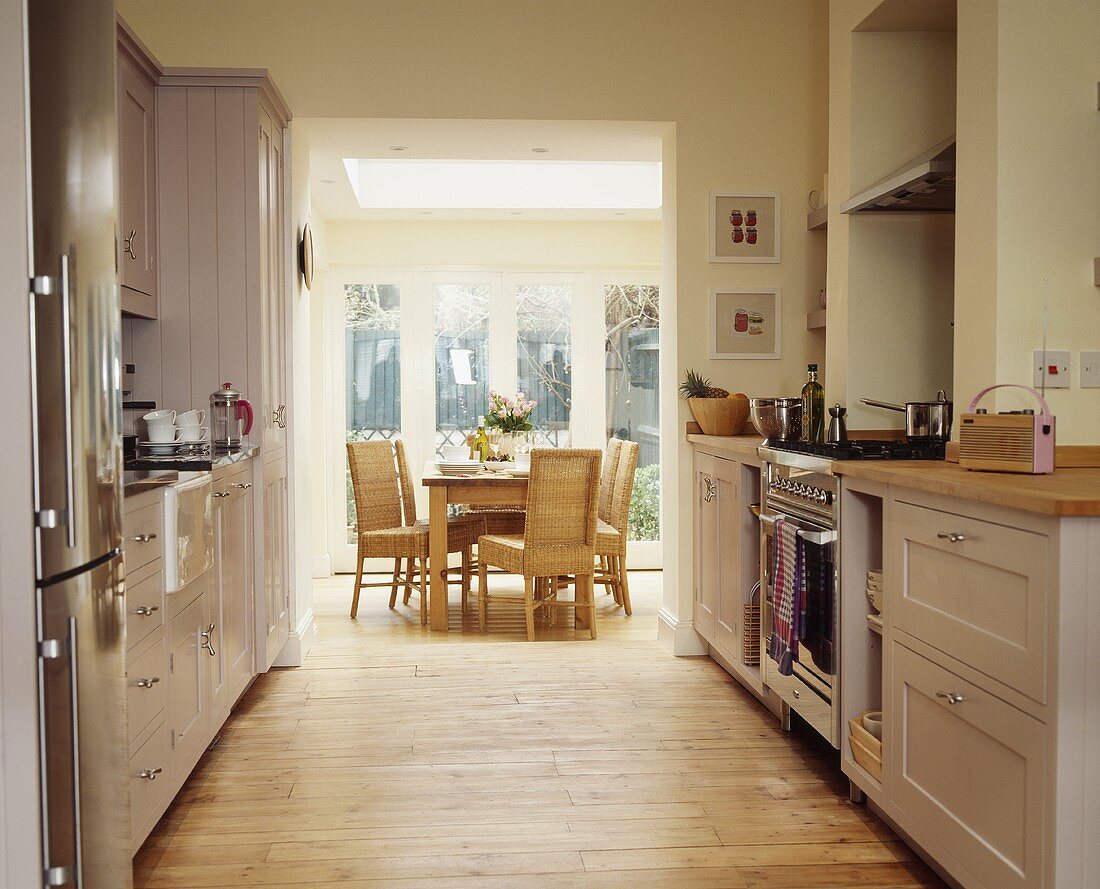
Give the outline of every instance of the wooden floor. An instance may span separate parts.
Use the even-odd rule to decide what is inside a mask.
[[[315,606],[321,637],[303,668],[272,671],[258,680],[135,860],[135,887],[348,887],[352,889],[588,889],[680,889],[852,887],[939,887],[943,884],[865,808],[851,805],[833,752],[807,732],[783,735],[774,718],[707,658],[673,659],[654,639],[661,574],[632,574],[635,614],[628,619],[601,595],[597,640],[573,639],[572,628],[538,629],[540,637],[559,641],[523,642],[523,610],[491,605],[489,634],[476,632],[476,608],[465,622],[452,601],[452,633],[430,635],[419,626],[416,600],[391,612],[385,606],[386,590],[365,591],[357,623],[347,618],[351,579],[343,577],[317,583]]]

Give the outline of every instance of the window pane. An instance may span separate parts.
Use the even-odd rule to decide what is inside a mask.
[[[346,440],[351,441],[392,439],[400,432],[400,287],[393,284],[345,284],[345,366]],[[347,542],[355,544],[355,510],[349,471],[346,477]]]
[[[517,336],[517,389],[537,404],[531,418],[534,429],[542,431],[551,445],[567,445],[571,406],[571,338],[570,329],[572,289],[569,285],[520,285],[516,287]]]
[[[464,444],[467,433],[476,429],[477,417],[484,413],[488,399],[489,381],[489,312],[490,288],[488,284],[438,284],[434,286],[435,328],[436,422],[436,453],[445,444]]]
[[[659,540],[659,534],[659,311],[659,288],[655,285],[607,285],[604,290],[606,329],[605,349],[606,413],[608,420],[608,436],[637,442],[640,446],[638,464],[628,522],[629,540]]]

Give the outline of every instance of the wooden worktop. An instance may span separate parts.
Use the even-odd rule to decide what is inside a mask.
[[[1059,469],[1051,475],[1038,475],[969,471],[950,461],[855,461],[833,461],[833,470],[837,475],[872,480],[880,483],[991,503],[1031,512],[1065,517],[1100,516],[1100,468]],[[711,436],[689,433],[686,438],[691,444],[731,453],[740,457],[756,457],[756,450],[764,441],[759,435]]]
[[[834,461],[833,470],[837,475],[866,479],[890,485],[992,503],[1026,511],[1065,517],[1100,516],[1100,468],[1060,469],[1049,475],[1034,475],[973,471],[962,468],[956,463],[944,461],[855,461]]]
[[[715,436],[689,433],[686,438],[690,443],[707,447],[711,449],[729,451],[741,457],[757,458],[757,448],[764,443],[764,439],[758,434],[731,436]]]

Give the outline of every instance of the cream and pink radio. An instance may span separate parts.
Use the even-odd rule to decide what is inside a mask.
[[[1042,394],[1032,387],[1013,384],[1000,384],[985,388],[976,395],[961,418],[959,437],[959,465],[967,469],[1037,474],[1045,474],[1054,472],[1055,456],[1055,420]],[[998,388],[1019,388],[1030,392],[1038,402],[1041,411],[1021,411],[989,414],[985,409],[978,409],[979,400],[987,393]]]

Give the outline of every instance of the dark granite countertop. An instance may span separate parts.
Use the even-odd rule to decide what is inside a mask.
[[[124,472],[123,489],[123,497],[130,497],[175,483],[179,480],[179,472],[175,470],[159,470],[153,471],[128,469]]]
[[[212,455],[196,456],[150,456],[144,455],[125,459],[125,470],[143,470],[147,471],[172,470],[179,472],[210,471],[239,463],[252,458],[259,453],[259,446],[249,446],[239,451],[229,452],[216,452]]]

